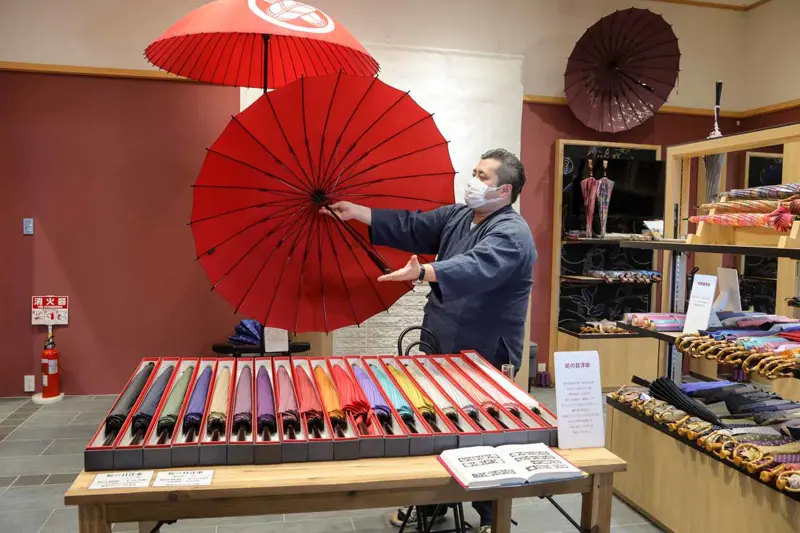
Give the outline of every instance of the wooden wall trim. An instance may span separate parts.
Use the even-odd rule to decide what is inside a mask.
[[[149,79],[184,82],[201,83],[163,71],[152,69],[127,69],[31,63],[11,62],[0,62],[0,71],[30,72],[48,74],[73,75],[141,79]],[[800,107],[800,99],[788,101],[743,111],[721,111],[721,117],[739,120]],[[658,113],[674,114],[696,116],[713,116],[713,109],[696,108],[666,105],[659,109]],[[553,105],[567,105],[566,98],[559,96],[547,96],[527,94],[523,98],[523,102]]]
[[[692,0],[652,0],[650,1],[682,5],[695,7],[719,9],[746,12],[750,11],[771,1],[772,0],[760,0],[744,5],[734,5],[710,1]]]
[[[152,69],[128,69],[66,65],[11,62],[0,62],[0,71],[29,72],[47,74],[88,76],[162,80],[199,83],[192,80],[163,71]]]
[[[800,107],[800,99],[796,99],[788,101],[743,111],[726,111],[722,110],[720,114],[722,118],[736,119],[740,120],[786,110]],[[673,114],[696,116],[713,116],[713,109],[696,108],[665,105],[658,110],[658,113]],[[551,105],[567,105],[567,101],[565,97],[545,96],[526,94],[523,98],[523,103],[531,103]]]

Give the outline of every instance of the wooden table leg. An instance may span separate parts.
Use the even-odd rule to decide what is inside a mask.
[[[512,499],[503,499],[501,500],[496,500],[492,502],[493,512],[492,533],[510,533],[511,527]]]
[[[582,494],[581,525],[583,531],[594,533],[610,533],[611,523],[613,474],[596,474],[592,476],[592,487],[589,492]]]
[[[84,505],[78,507],[79,533],[111,533],[111,524],[106,520],[105,509],[102,505]]]

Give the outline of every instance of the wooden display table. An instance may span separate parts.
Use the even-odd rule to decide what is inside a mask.
[[[482,500],[494,501],[493,533],[509,533],[513,498],[579,493],[583,495],[581,523],[586,530],[599,533],[610,532],[613,475],[626,469],[626,462],[601,447],[578,450],[556,450],[579,468],[590,474],[587,478],[575,481],[540,484],[512,488],[466,491],[449,475],[434,456],[314,463],[301,463],[261,466],[200,467],[186,470],[214,469],[214,478],[210,486],[113,490],[87,490],[96,473],[82,472],[65,495],[65,504],[78,506],[80,533],[109,533],[114,522],[140,522],[140,531],[149,532],[155,521],[358,509]]]
[[[607,405],[606,442],[610,450],[624,458],[628,465],[627,472],[614,478],[614,491],[619,497],[667,531],[675,533],[721,532],[730,533],[797,533],[800,522],[800,501],[765,484],[660,430],[612,405]]]

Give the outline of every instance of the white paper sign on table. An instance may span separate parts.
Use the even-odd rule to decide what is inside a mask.
[[[263,349],[264,353],[285,353],[289,351],[288,331],[281,329],[268,327],[264,329],[264,337],[263,341],[264,345]]]
[[[601,388],[599,355],[597,351],[580,351],[576,352],[556,352],[554,356],[557,408],[558,422],[558,448],[569,449],[596,447],[603,447],[605,436],[603,412],[603,400]]]
[[[211,470],[180,471],[158,472],[152,487],[198,486],[210,486],[212,481],[214,472],[212,469]]]
[[[709,275],[695,274],[692,287],[683,331],[684,334],[692,334],[708,328],[717,285],[717,277]]]
[[[89,490],[114,489],[144,488],[148,487],[154,472],[152,469],[145,471],[128,471],[97,474],[89,487]]]

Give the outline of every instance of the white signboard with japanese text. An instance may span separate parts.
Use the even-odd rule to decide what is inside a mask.
[[[210,486],[212,481],[214,472],[213,470],[199,470],[195,471],[178,471],[158,472],[152,487],[194,486]]]
[[[689,301],[683,332],[685,334],[694,334],[706,329],[710,326],[717,322],[716,314],[712,315],[712,308],[715,296],[717,284],[717,277],[711,275],[695,274],[691,290]]]
[[[603,399],[601,389],[599,355],[597,351],[578,351],[574,352],[556,352],[554,356],[558,428],[558,448],[567,449],[603,447],[605,436],[603,412]]]
[[[49,295],[45,296],[32,296],[32,325],[68,325],[69,313],[69,298],[66,296],[58,296]]]
[[[149,486],[154,470],[148,470],[146,471],[128,471],[109,473],[97,474],[89,487],[89,490],[145,488]]]

